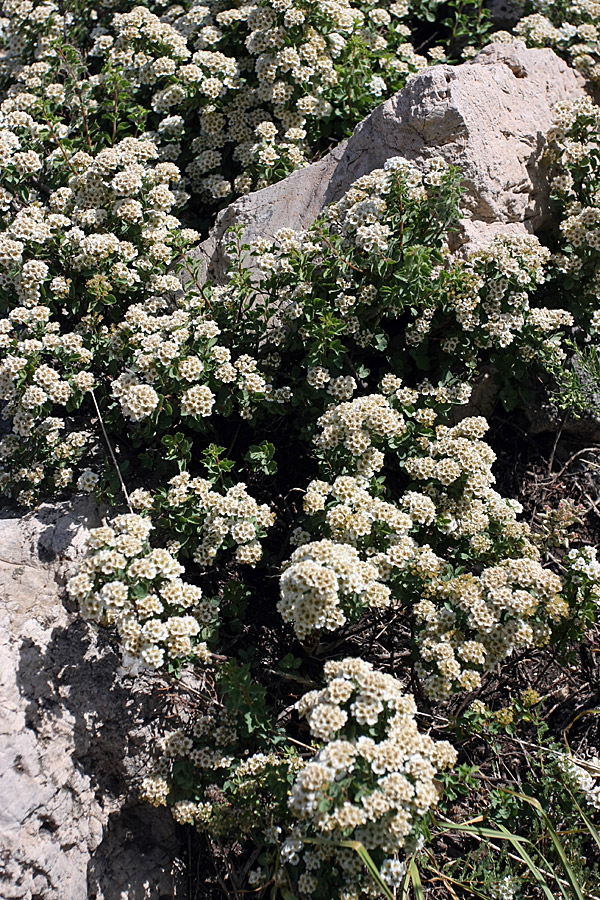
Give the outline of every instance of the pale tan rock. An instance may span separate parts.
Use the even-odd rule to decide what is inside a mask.
[[[44,505],[38,512],[22,517],[0,516],[0,799],[0,897],[4,900],[155,900],[181,896],[173,872],[174,824],[166,810],[157,811],[137,803],[131,790],[132,776],[153,747],[148,723],[157,715],[156,704],[148,682],[123,683],[118,674],[119,659],[106,638],[64,608],[62,584],[81,558],[86,527],[99,525],[97,510],[84,498],[72,504]]]
[[[444,65],[427,68],[364,120],[350,138],[319,161],[295,173],[277,184],[239,199],[222,212],[199,253],[203,276],[222,281],[226,264],[222,238],[227,228],[236,223],[243,227],[245,241],[259,236],[270,238],[281,227],[305,229],[327,205],[339,199],[357,178],[383,165],[388,158],[399,155],[417,164],[437,155],[462,168],[466,190],[463,227],[456,243],[483,244],[499,231],[534,232],[547,222],[550,211],[546,173],[543,159],[545,134],[550,125],[556,103],[584,95],[584,80],[550,49],[527,49],[521,41],[492,44],[471,61],[456,67]]]

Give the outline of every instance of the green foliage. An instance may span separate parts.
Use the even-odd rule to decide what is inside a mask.
[[[546,246],[534,235],[498,234],[488,246],[463,257],[450,251],[461,218],[462,173],[438,157],[418,166],[398,157],[359,179],[308,228],[246,243],[239,225],[223,239],[231,267],[224,284],[203,283],[200,238],[224,203],[318,158],[424,65],[470,58],[490,37],[494,26],[481,0],[415,0],[388,4],[258,0],[256,4],[91,4],[5,1],[0,70],[0,389],[6,426],[0,444],[0,488],[14,502],[29,507],[60,492],[87,491],[113,506],[68,589],[84,615],[111,628],[127,655],[174,678],[196,671],[182,727],[159,741],[156,768],[144,778],[144,797],[239,852],[228,861],[234,891],[287,899],[424,898],[430,874],[446,892],[582,900],[590,881],[578,859],[600,845],[596,825],[597,775],[584,758],[571,763],[550,736],[536,690],[512,694],[504,673],[522,650],[572,672],[580,644],[598,620],[600,568],[595,550],[569,538],[577,510],[564,504],[540,515],[537,535],[519,518],[521,507],[494,490],[494,455],[482,417],[461,415],[478,371],[495,371],[507,409],[527,403],[536,379],[554,380],[558,406],[578,411],[598,405],[599,108],[587,100],[562,107],[547,140],[558,227]],[[596,6],[536,3],[516,29],[532,44],[551,44],[596,79]],[[488,871],[467,842],[466,874],[435,857],[437,841],[449,829],[495,849]],[[524,735],[534,749],[511,788],[502,783],[501,753]],[[454,719],[445,704],[451,694],[489,690],[496,677],[494,701],[474,699]],[[461,821],[472,812],[490,824],[476,828]],[[465,755],[453,769],[455,751],[440,737],[450,737]],[[436,804],[449,821],[433,821]]]
[[[277,463],[274,458],[276,450],[275,446],[271,443],[267,441],[263,441],[257,445],[251,445],[244,458],[248,463],[251,470],[264,475],[273,475],[277,473],[278,469]]]
[[[208,475],[209,480],[214,484],[219,484],[222,486],[230,486],[232,481],[225,476],[235,467],[235,461],[225,457],[226,448],[212,443],[203,451],[201,459],[202,464]]]

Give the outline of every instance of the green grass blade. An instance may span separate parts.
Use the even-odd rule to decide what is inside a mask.
[[[525,848],[525,843],[534,846],[530,840],[513,834],[501,824],[494,829],[469,825],[461,825],[453,823],[441,822],[440,824],[446,826],[448,830],[456,830],[476,835],[480,837],[488,837],[509,842],[522,861],[530,871],[543,892],[547,900],[556,900],[543,875]]]
[[[425,900],[419,871],[414,859],[412,858],[408,866],[408,871],[412,882],[415,900]]]
[[[353,840],[335,842],[338,845],[355,851],[369,872],[369,873],[387,900],[394,900],[394,897],[389,888],[382,879],[379,870],[365,847],[359,841]]]
[[[350,849],[356,852],[377,885],[387,900],[395,900],[394,896],[387,885],[382,879],[379,870],[367,850],[362,843],[356,840],[350,840],[330,841],[320,838],[303,838],[303,842],[308,844],[329,845]]]
[[[542,820],[550,837],[562,864],[564,875],[574,894],[575,900],[585,900],[577,878],[567,858],[563,845],[555,831],[547,814],[537,799],[524,794],[508,791],[526,802],[535,809]],[[562,893],[566,900],[572,900],[565,891],[561,883],[557,878],[557,883]]]
[[[573,798],[574,801],[586,826],[597,846],[600,848],[600,835],[598,831],[594,825],[591,820],[587,815],[581,808],[579,804],[575,798]]]
[[[582,808],[570,787],[564,780],[563,783],[579,813],[585,825],[596,845],[600,848],[600,835],[598,831],[591,820]]]
[[[407,869],[404,878],[402,885],[402,891],[400,900],[410,900],[410,890],[411,880],[410,873]]]
[[[454,830],[461,831],[467,833],[475,834],[481,837],[495,838],[501,840],[509,840],[506,834],[496,829],[478,826],[466,825],[444,821],[438,821],[437,824],[444,827],[445,831]],[[528,839],[515,835],[511,835],[511,839],[523,843],[532,843]]]
[[[585,900],[576,875],[571,866],[566,855],[564,848],[547,815],[541,807],[538,811],[542,818],[561,861],[563,868],[565,877],[572,889],[576,900]],[[559,883],[564,896],[569,900],[568,896],[564,891]]]
[[[544,893],[548,900],[556,900],[548,885],[546,880],[541,872],[523,846],[523,842],[510,833],[504,826],[500,825],[497,827],[505,834],[505,838],[509,841],[520,858],[530,871]]]
[[[389,888],[381,878],[379,870],[373,861],[370,855],[364,846],[358,842],[356,842],[358,846],[355,849],[363,863],[366,867],[379,888],[388,900],[395,900]]]

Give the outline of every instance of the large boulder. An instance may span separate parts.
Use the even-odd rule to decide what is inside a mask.
[[[120,660],[105,638],[64,608],[62,584],[82,555],[85,528],[100,524],[96,508],[83,498],[69,505],[48,505],[24,517],[0,512],[0,797],[0,897],[9,900],[158,900],[180,896],[172,871],[176,845],[173,821],[166,810],[156,811],[137,802],[130,786],[152,748],[151,723],[159,711],[155,693],[138,678],[132,685],[119,672]]]
[[[557,103],[585,95],[584,80],[550,49],[527,49],[522,42],[489,44],[474,60],[455,67],[444,65],[427,68],[411,80],[406,87],[376,109],[356,129],[352,136],[318,162],[297,171],[281,182],[237,200],[222,212],[198,254],[203,276],[221,282],[227,266],[223,239],[226,229],[235,224],[242,225],[245,241],[260,236],[270,238],[279,228],[305,229],[329,203],[339,200],[357,178],[383,166],[388,158],[399,155],[417,164],[437,155],[462,168],[466,193],[464,200],[465,219],[456,243],[483,244],[498,231],[535,232],[549,219],[550,205],[544,159],[545,137]]]

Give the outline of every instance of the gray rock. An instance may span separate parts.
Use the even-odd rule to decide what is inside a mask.
[[[543,161],[544,139],[557,102],[584,95],[584,80],[550,49],[527,49],[521,41],[510,44],[498,43],[489,45],[474,60],[455,67],[444,65],[428,68],[412,79],[406,87],[380,106],[357,127],[352,136],[319,161],[296,172],[279,183],[241,198],[224,210],[198,254],[202,276],[221,281],[227,268],[222,236],[233,223],[243,226],[244,241],[260,236],[270,238],[279,228],[288,227],[298,230],[306,228],[328,204],[339,200],[357,178],[382,166],[388,158],[399,155],[417,164],[437,155],[462,168],[466,190],[463,226],[457,244],[483,245],[498,231],[534,232],[545,224],[550,214],[547,179]]]
[[[140,806],[130,791],[136,775],[152,747],[151,722],[160,711],[150,685],[139,679],[132,685],[118,678],[119,659],[106,638],[66,610],[61,601],[63,580],[72,573],[82,552],[85,528],[99,524],[97,509],[82,498],[71,505],[49,505],[22,518],[5,513],[0,522],[0,797],[0,897],[10,900],[155,900],[182,896],[172,861],[176,851],[174,824],[168,812]]]

